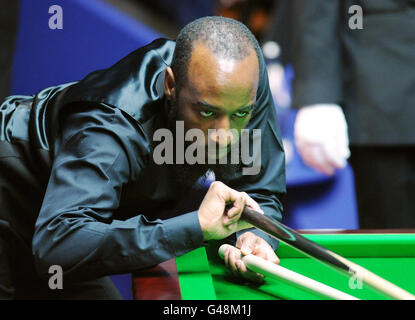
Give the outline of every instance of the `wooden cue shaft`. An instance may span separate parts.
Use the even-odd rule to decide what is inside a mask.
[[[288,283],[297,285],[304,289],[317,293],[325,298],[329,297],[330,298],[340,300],[358,300],[358,299],[341,291],[314,280],[288,269],[251,254],[243,256],[242,259],[250,270],[268,276],[281,280]],[[230,247],[237,251],[238,258],[242,257],[240,250],[228,244],[225,244],[220,247],[218,252],[220,257],[223,258],[227,248]]]
[[[301,235],[295,231],[276,220],[268,217],[246,206],[245,207],[241,218],[255,227],[265,232],[275,238],[282,241],[291,246],[337,269],[352,275],[356,278],[385,294],[396,299],[409,300],[415,300],[415,296],[410,293],[378,276],[366,269],[344,258],[325,248]]]

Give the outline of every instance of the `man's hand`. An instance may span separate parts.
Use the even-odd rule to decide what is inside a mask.
[[[240,219],[242,213],[245,206],[246,205],[256,210],[261,211],[258,204],[244,192],[239,192],[230,188],[221,182],[215,180],[211,185],[200,206],[198,213],[199,220],[204,237],[204,240],[218,239],[222,239],[240,230],[252,227],[250,224]],[[227,204],[234,204],[226,213],[225,208]]]
[[[248,231],[244,233],[237,239],[236,246],[240,251],[242,255],[252,254],[259,257],[276,264],[281,262],[270,245],[263,239]],[[245,264],[241,259],[239,251],[230,246],[224,251],[224,258],[225,264],[235,276],[240,276],[258,283],[263,283],[263,275],[248,270]]]
[[[336,169],[341,169],[345,167],[347,163],[346,161],[350,154],[347,128],[347,124],[341,107],[335,104],[316,104],[318,105],[305,106],[298,111],[294,127],[294,134],[296,147],[305,164],[326,175],[332,175]]]

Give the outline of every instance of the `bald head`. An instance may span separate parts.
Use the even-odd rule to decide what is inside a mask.
[[[213,53],[208,46],[201,42],[196,42],[188,65],[186,87],[188,92],[192,92],[204,101],[209,101],[211,105],[226,108],[232,109],[255,102],[256,92],[259,79],[259,69],[258,60],[253,49],[248,50],[245,57],[239,59],[227,56],[219,57]]]
[[[179,34],[176,40],[176,46],[171,66],[176,80],[176,84],[178,88],[185,84],[188,78],[188,74],[189,66],[195,47],[201,44],[208,48],[211,54],[216,57],[219,61],[241,61],[250,55],[254,52],[258,58],[260,49],[258,43],[253,35],[245,25],[233,19],[217,16],[205,17],[195,20],[184,27]]]

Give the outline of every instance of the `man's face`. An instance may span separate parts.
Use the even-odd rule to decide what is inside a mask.
[[[176,94],[173,102],[177,108],[176,120],[184,122],[185,131],[192,129],[199,129],[203,131],[205,139],[205,148],[211,143],[218,147],[216,154],[208,154],[208,157],[221,158],[229,152],[231,144],[238,141],[240,130],[247,126],[256,100],[256,94],[259,78],[259,69],[257,56],[254,50],[245,58],[239,61],[231,59],[221,59],[217,57],[203,44],[195,44],[188,70],[188,81],[183,81],[183,85]],[[216,129],[209,133],[208,129]]]

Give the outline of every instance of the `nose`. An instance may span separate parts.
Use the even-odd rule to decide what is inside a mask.
[[[209,137],[211,141],[215,142],[218,145],[222,147],[226,147],[233,142],[234,139],[234,135],[231,129],[231,125],[230,120],[228,117],[222,117],[217,123],[215,130],[211,130]]]

